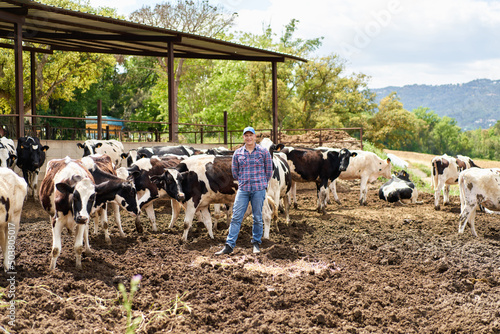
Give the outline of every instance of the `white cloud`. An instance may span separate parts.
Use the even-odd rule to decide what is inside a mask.
[[[495,79],[500,78],[497,55],[500,48],[500,2],[484,0],[360,0],[354,1],[338,0],[210,0],[211,4],[224,6],[226,10],[239,13],[236,30],[260,34],[268,23],[278,36],[292,19],[300,20],[295,36],[308,39],[324,36],[323,45],[317,55],[321,56],[335,53],[346,59],[349,71],[365,73],[372,76],[371,86],[375,87],[421,83],[431,84],[464,82],[485,77]],[[119,2],[108,0],[91,0],[92,5],[118,8],[119,14],[127,14],[146,5],[152,6],[167,0],[147,1],[123,0]]]

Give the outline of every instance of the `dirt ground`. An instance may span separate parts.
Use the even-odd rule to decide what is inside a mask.
[[[473,238],[468,227],[462,235],[458,235],[459,198],[451,197],[452,203],[435,212],[431,194],[419,194],[423,204],[402,206],[379,201],[377,194],[380,180],[369,187],[367,207],[358,206],[359,181],[340,182],[337,187],[342,204],[330,204],[325,215],[316,212],[315,190],[312,184],[298,185],[299,208],[291,210],[291,221],[288,226],[280,216],[279,232],[272,226],[270,240],[264,241],[261,255],[251,253],[251,221],[245,220],[234,254],[215,258],[214,253],[222,247],[227,233],[226,219],[220,219],[212,241],[202,223],[194,223],[187,243],[182,241],[182,220],[172,229],[168,229],[170,206],[166,200],[156,204],[159,232],[150,232],[150,223],[145,223],[146,230],[141,236],[136,232],[132,217],[123,217],[126,238],[119,237],[115,223],[111,223],[112,245],[105,244],[103,233],[89,235],[93,254],[83,258],[83,270],[76,270],[72,247],[73,237],[63,232],[63,250],[55,271],[49,271],[52,238],[48,217],[37,202],[26,201],[16,249],[14,325],[9,324],[9,302],[10,276],[4,273],[0,279],[4,294],[0,301],[0,328],[11,333],[126,333],[127,313],[117,285],[123,283],[129,291],[131,278],[138,274],[143,276],[132,303],[132,319],[139,318],[137,333],[491,333],[500,333],[500,216],[478,213],[475,221],[479,238]]]

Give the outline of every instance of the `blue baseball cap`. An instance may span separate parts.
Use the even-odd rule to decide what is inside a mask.
[[[254,134],[255,134],[255,131],[253,127],[246,127],[243,131],[243,136],[246,132],[250,132]]]

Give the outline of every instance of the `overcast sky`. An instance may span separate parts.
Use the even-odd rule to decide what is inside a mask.
[[[369,82],[370,88],[416,84],[436,85],[454,83],[464,83],[479,78],[500,79],[500,1],[476,0],[308,0],[209,0],[212,5],[220,4],[228,11],[239,13],[235,29],[260,34],[264,26],[270,24],[274,32],[281,34],[285,25],[292,19],[299,19],[297,37],[310,38],[324,37],[323,45],[316,56],[338,54],[346,60],[348,73],[363,73],[372,77]],[[92,6],[107,6],[118,9],[119,14],[127,15],[145,5],[153,6],[164,1],[160,0],[90,0]]]

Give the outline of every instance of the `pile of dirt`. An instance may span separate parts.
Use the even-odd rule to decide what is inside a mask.
[[[313,148],[321,147],[340,148],[346,148],[350,150],[361,149],[361,142],[357,139],[349,135],[346,131],[338,130],[313,130],[300,134],[289,135],[280,131],[278,138],[278,143],[282,143],[286,146]],[[271,138],[270,132],[260,132],[256,134],[258,144],[263,138]],[[232,148],[235,150],[244,145],[240,144]]]
[[[288,135],[280,132],[280,138],[279,142],[291,146],[300,146],[312,148],[317,147],[344,148],[351,149],[361,149],[361,144],[359,140],[350,136],[346,131],[332,130],[311,130],[303,134],[295,135]]]

